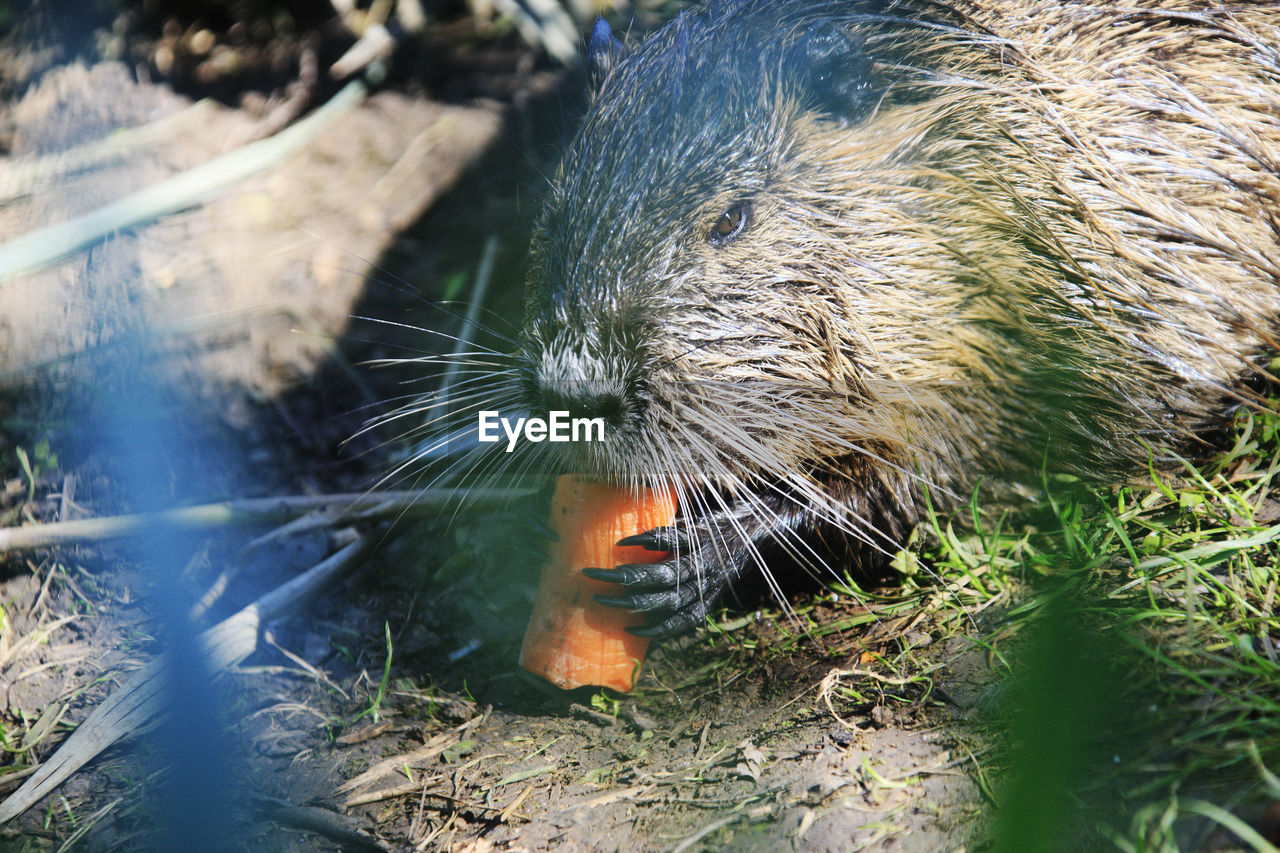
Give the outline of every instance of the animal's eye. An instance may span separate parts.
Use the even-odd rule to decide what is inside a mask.
[[[750,201],[738,201],[729,206],[722,214],[712,228],[707,239],[714,245],[724,245],[738,236],[746,227],[750,218],[751,206]]]

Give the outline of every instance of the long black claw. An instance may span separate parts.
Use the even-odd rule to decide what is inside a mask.
[[[667,638],[703,624],[709,606],[729,581],[737,575],[739,569],[726,563],[721,555],[696,546],[687,529],[665,526],[622,538],[616,543],[623,547],[637,547],[656,552],[673,552],[669,558],[651,562],[620,565],[613,569],[585,568],[580,570],[584,576],[599,581],[620,585],[619,594],[594,596],[594,600],[606,606],[648,615],[645,624],[627,628],[631,634],[644,638]]]
[[[624,583],[623,579],[616,569],[588,568],[584,568],[580,570],[583,575],[589,578],[601,581],[613,583]]]
[[[658,588],[667,584],[665,577],[660,573],[646,570],[649,566],[645,564],[624,564],[613,569],[587,568],[581,570],[582,574],[593,579],[636,588]]]
[[[626,630],[636,636],[649,639],[657,639],[673,636],[684,632],[702,622],[702,615],[688,612],[677,612],[662,620],[640,626],[628,627]]]
[[[669,593],[656,593],[614,596],[602,595],[593,596],[594,600],[603,605],[626,610],[633,613],[643,613],[664,614],[680,610],[681,602],[673,595]]]
[[[631,588],[642,589],[658,589],[675,586],[679,580],[676,567],[670,561],[656,563],[624,564],[612,569],[586,568],[581,570],[585,576],[602,581],[621,584]]]
[[[661,540],[655,529],[623,538],[616,543],[620,547],[628,547],[637,546],[652,551],[666,551],[671,550],[663,539]]]
[[[595,595],[592,600],[603,605],[616,608],[628,610],[632,612],[644,612],[636,608],[636,601],[632,597],[624,596],[611,596]]]

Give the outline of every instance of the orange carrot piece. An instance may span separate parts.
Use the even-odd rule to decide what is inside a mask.
[[[672,523],[676,508],[672,495],[642,488],[638,501],[633,491],[585,481],[570,475],[559,477],[552,503],[550,526],[560,538],[552,546],[550,563],[545,564],[520,656],[520,665],[565,690],[587,685],[608,687],[623,692],[631,690],[650,640],[629,634],[625,628],[644,623],[643,616],[596,603],[593,595],[619,595],[619,585],[587,578],[579,572],[586,567],[613,568],[620,564],[656,562],[666,558],[668,553],[649,551],[638,546],[618,547],[618,539]]]

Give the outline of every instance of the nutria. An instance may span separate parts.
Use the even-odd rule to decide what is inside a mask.
[[[618,482],[673,485],[682,509],[677,524],[626,541],[676,553],[664,563],[620,568],[626,591],[608,602],[649,614],[645,635],[666,635],[700,623],[714,598],[745,569],[785,558],[813,567],[848,555],[866,565],[894,549],[927,505],[952,505],[984,482],[992,495],[1032,492],[1047,471],[1107,477],[1171,457],[1249,397],[1280,316],[1280,6],[1207,0],[1100,0],[1096,3],[941,0],[742,0],[687,11],[634,50],[599,23],[590,39],[591,100],[534,231],[522,347],[513,365],[524,406],[604,418],[609,428],[603,442],[553,445],[559,467]]]

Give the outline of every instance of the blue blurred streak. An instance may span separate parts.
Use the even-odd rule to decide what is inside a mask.
[[[187,603],[180,582],[182,568],[198,545],[190,534],[170,526],[158,526],[138,542],[136,556],[152,580],[154,617],[162,653],[168,661],[166,687],[168,714],[152,736],[156,764],[169,770],[159,778],[160,795],[154,809],[159,825],[154,842],[155,850],[220,851],[232,849],[230,788],[233,776],[222,731],[221,702],[199,642],[197,629],[187,617]],[[168,474],[177,455],[201,452],[182,441],[164,404],[159,380],[143,365],[155,363],[151,358],[124,358],[114,365],[120,391],[104,408],[102,446],[123,473],[125,489],[139,512],[164,509],[187,496],[175,494]]]

